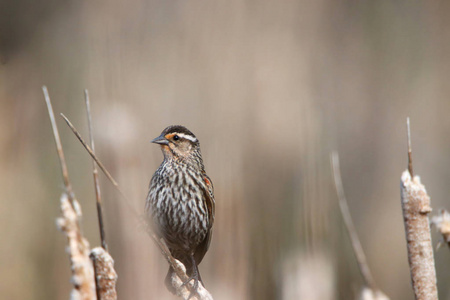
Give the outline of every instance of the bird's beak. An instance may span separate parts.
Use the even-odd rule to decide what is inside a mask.
[[[151,141],[153,143],[159,144],[162,145],[168,145],[169,143],[169,141],[162,135],[159,136]]]

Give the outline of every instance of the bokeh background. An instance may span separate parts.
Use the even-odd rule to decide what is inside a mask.
[[[344,187],[356,226],[377,284],[392,299],[412,299],[400,202],[400,174],[406,167],[406,116],[411,117],[414,166],[430,194],[435,214],[442,207],[449,209],[450,152],[450,3],[446,1],[271,1],[135,0],[131,1],[0,0],[0,290],[3,299],[68,299],[71,287],[69,262],[65,250],[65,238],[55,227],[63,185],[41,86],[47,84],[56,114],[63,111],[87,138],[83,89],[90,89],[98,155],[120,184],[134,209],[142,213],[149,180],[163,158],[159,148],[148,142],[170,124],[184,124],[200,138],[206,168],[216,187],[216,218],[212,247],[200,267],[206,286],[217,299],[354,299],[363,285],[337,205],[329,159],[330,150],[339,151]],[[101,176],[108,243],[119,275],[118,290],[120,299],[174,299],[162,285],[168,265],[140,226],[139,222],[109,182]],[[90,158],[60,118],[58,123],[74,189],[84,212],[83,229],[92,246],[99,245]],[[450,299],[450,253],[446,247],[435,253],[440,299]],[[433,243],[437,244],[439,237],[433,230]]]

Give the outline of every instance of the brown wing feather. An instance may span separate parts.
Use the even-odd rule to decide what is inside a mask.
[[[197,266],[201,262],[204,256],[209,248],[212,237],[212,227],[214,222],[215,210],[214,190],[212,182],[210,178],[204,173],[204,180],[206,184],[208,190],[204,192],[204,197],[207,209],[208,209],[209,221],[209,225],[208,223],[209,228],[208,232],[205,238],[197,247],[195,251],[194,256]]]
[[[205,194],[206,203],[208,210],[208,211],[210,218],[210,225],[209,223],[210,228],[213,226],[215,214],[215,208],[214,189],[213,184],[210,178],[205,174],[204,175],[204,180],[206,184],[208,191],[207,190]]]

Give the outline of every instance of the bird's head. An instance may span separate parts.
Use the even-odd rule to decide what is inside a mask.
[[[160,145],[165,158],[166,159],[185,159],[193,157],[194,153],[200,155],[200,145],[198,140],[194,134],[189,130],[185,127],[180,125],[173,125],[166,128],[162,131],[161,135],[151,141],[152,142]]]

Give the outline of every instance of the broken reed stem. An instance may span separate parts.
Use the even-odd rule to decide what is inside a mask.
[[[416,300],[429,300],[438,299],[434,258],[432,246],[428,215],[431,211],[430,203],[430,199],[426,192],[425,187],[422,185],[418,176],[411,179],[410,172],[407,170],[403,172],[401,179],[401,198],[407,244],[408,258],[413,288]]]
[[[97,300],[117,300],[117,295],[116,288],[117,274],[114,268],[114,261],[110,254],[102,247],[97,247],[91,250],[90,257],[92,261],[94,266],[96,285]]]
[[[57,227],[67,236],[68,244],[67,251],[69,254],[71,265],[72,277],[71,281],[75,287],[71,293],[71,299],[76,300],[88,300],[95,299],[93,267],[89,258],[89,243],[82,235],[80,227],[80,219],[82,215],[81,209],[74,195],[69,178],[67,167],[58,130],[56,124],[50,99],[47,88],[44,85],[42,88],[47,106],[61,167],[66,192],[62,194],[60,201],[62,217],[57,219]]]
[[[353,249],[361,274],[366,285],[373,291],[377,291],[378,289],[369,267],[367,261],[366,257],[359,239],[350,213],[345,195],[341,178],[338,153],[333,151],[331,154],[331,161],[332,165],[334,182],[338,197],[340,210],[343,218],[345,226],[350,237],[351,242]]]
[[[97,211],[99,226],[101,243],[103,248],[108,252],[108,247],[106,241],[105,231],[104,226],[102,209],[101,194],[100,185],[98,177],[98,172],[95,160],[92,158],[93,168],[93,175],[95,190]],[[89,90],[85,89],[85,99],[87,115],[89,132],[90,142],[93,154],[95,154],[95,147],[93,134],[92,117],[91,118],[90,101],[88,91]]]
[[[106,176],[125,200],[128,207],[137,218],[142,221],[147,232],[159,248],[161,252],[175,272],[178,278],[172,278],[172,285],[177,292],[178,296],[184,299],[212,300],[213,299],[211,295],[203,286],[200,281],[198,283],[197,294],[191,297],[191,293],[187,283],[186,285],[182,284],[187,281],[189,278],[186,273],[185,266],[179,261],[173,257],[167,247],[153,232],[146,219],[140,217],[135,210],[131,207],[127,198],[121,190],[118,184],[112,176],[97,157],[92,149],[87,144],[73,125],[63,113],[61,115],[78,139]],[[189,283],[190,288],[193,283]]]

